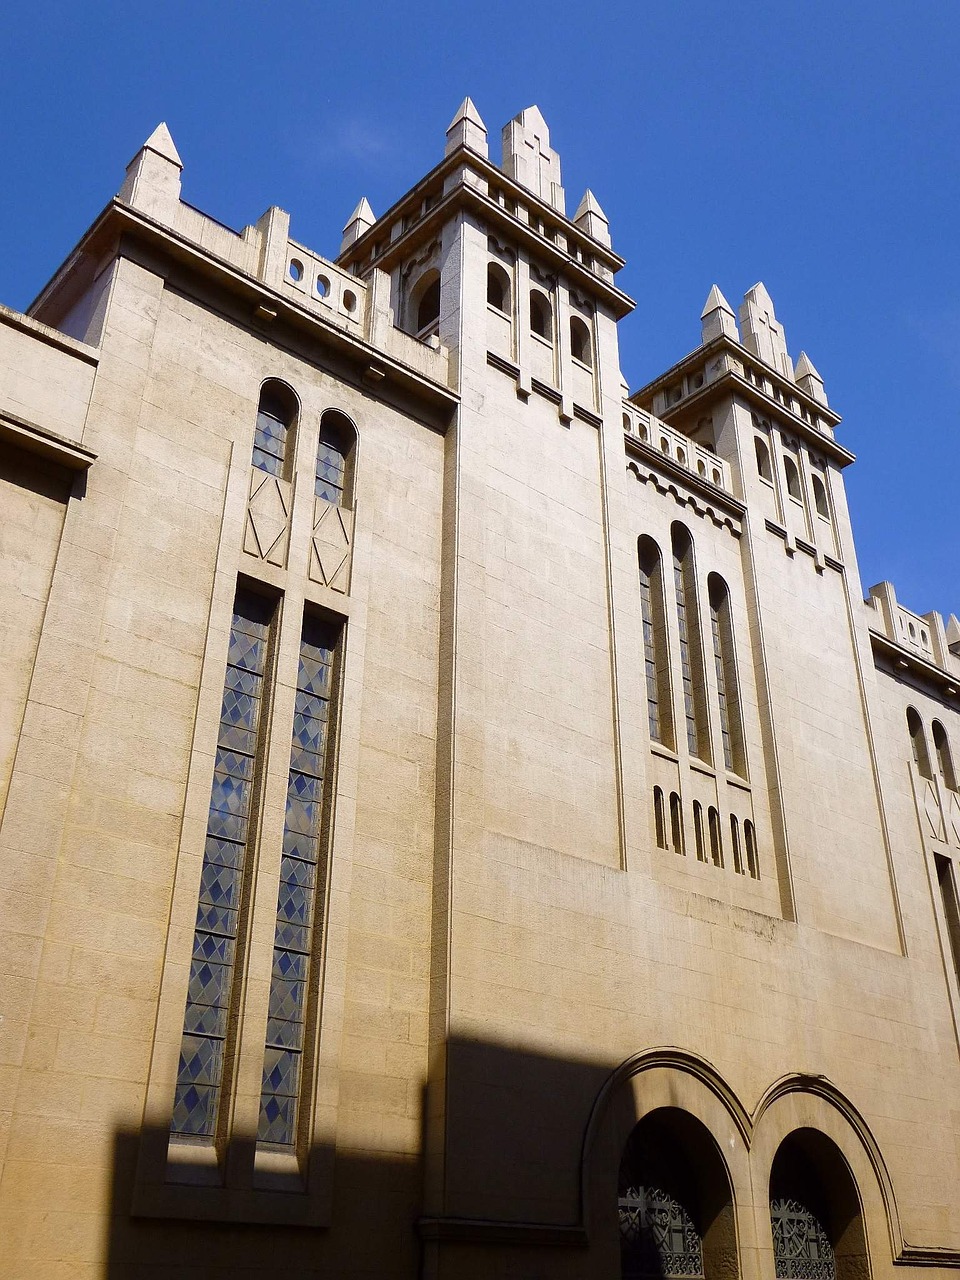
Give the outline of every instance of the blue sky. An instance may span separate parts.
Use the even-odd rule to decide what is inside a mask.
[[[0,24],[4,180],[0,214],[0,302],[24,308],[118,185],[127,162],[158,121],[167,120],[185,163],[184,198],[238,228],[275,203],[291,211],[293,235],[330,257],[336,254],[343,222],[362,193],[380,213],[442,156],[445,127],[465,93],[473,97],[495,142],[505,120],[532,102],[541,106],[560,154],[570,210],[590,185],[609,216],[615,247],[629,261],[618,282],[640,305],[621,327],[622,365],[633,389],[697,345],[701,304],[716,281],[734,306],[759,278],[769,286],[794,356],[805,348],[823,376],[832,405],[845,417],[838,437],[859,456],[846,475],[864,585],[890,577],[908,608],[960,612],[960,522],[957,511],[960,369],[960,255],[958,251],[960,7],[948,2],[717,3],[457,4],[434,6],[255,2],[39,3],[6,6]]]

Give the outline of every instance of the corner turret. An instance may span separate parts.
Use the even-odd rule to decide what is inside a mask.
[[[161,222],[172,223],[175,219],[180,199],[182,162],[166,123],[161,121],[128,165],[124,181],[118,193],[119,199]]]

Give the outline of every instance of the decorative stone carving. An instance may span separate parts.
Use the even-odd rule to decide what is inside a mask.
[[[353,511],[330,503],[321,498],[315,498],[315,505],[309,571],[310,579],[333,590],[344,593],[348,593],[351,566],[354,519]]]
[[[251,474],[243,547],[245,553],[282,568],[286,565],[291,504],[291,483],[253,467]]]

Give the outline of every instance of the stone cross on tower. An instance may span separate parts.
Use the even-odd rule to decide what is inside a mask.
[[[532,106],[517,114],[503,129],[503,171],[551,205],[565,215],[565,200],[561,179],[559,154],[550,147],[549,129],[538,107]]]
[[[740,318],[743,334],[743,345],[753,352],[762,360],[790,379],[794,377],[793,366],[787,351],[784,329],[776,319],[773,302],[764,284],[760,282],[747,292],[740,308]]]

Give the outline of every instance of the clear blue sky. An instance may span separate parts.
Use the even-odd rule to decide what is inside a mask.
[[[960,6],[947,0],[719,5],[705,0],[578,4],[343,4],[194,0],[190,3],[39,3],[5,6],[0,21],[0,119],[3,123],[0,302],[24,308],[120,183],[126,163],[160,119],[167,120],[185,163],[184,198],[238,228],[275,203],[291,211],[293,235],[330,257],[337,252],[342,224],[362,193],[380,213],[442,156],[445,127],[464,95],[473,96],[495,143],[502,124],[525,105],[540,105],[561,155],[570,210],[589,184],[609,215],[615,247],[629,262],[618,280],[640,305],[621,327],[622,369],[634,389],[697,345],[701,304],[716,281],[736,309],[745,290],[763,278],[773,297],[793,355],[806,348],[844,421],[839,437],[860,459],[846,474],[864,585],[890,577],[908,608],[960,612],[960,520],[957,510],[960,377],[959,170]]]

